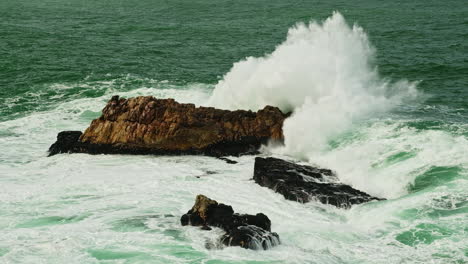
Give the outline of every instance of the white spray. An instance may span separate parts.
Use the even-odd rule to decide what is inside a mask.
[[[285,145],[284,152],[301,158],[305,158],[326,148],[328,140],[347,129],[355,121],[377,112],[386,111],[400,102],[402,98],[414,97],[416,92],[412,84],[405,82],[390,84],[379,77],[372,63],[374,51],[361,27],[355,25],[352,27],[348,26],[340,13],[336,12],[321,24],[314,22],[307,24],[300,23],[290,29],[286,39],[282,44],[278,45],[273,53],[260,58],[249,57],[244,60],[234,64],[232,68],[217,85],[210,100],[210,104],[219,108],[256,110],[267,105],[278,106],[281,110],[295,113],[284,123]]]

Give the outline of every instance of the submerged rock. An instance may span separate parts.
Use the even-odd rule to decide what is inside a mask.
[[[265,158],[257,157],[255,161],[253,178],[255,182],[262,186],[270,188],[281,194],[287,199],[305,203],[313,200],[343,208],[348,208],[352,205],[368,202],[374,200],[384,200],[369,195],[344,184],[338,182],[334,173],[330,170],[301,165],[275,158]]]
[[[232,111],[216,109],[211,107],[196,107],[192,104],[181,104],[172,99],[157,99],[151,96],[143,96],[126,99],[114,96],[103,109],[101,117],[93,121],[83,134],[76,138],[78,132],[74,131],[72,136],[71,132],[60,132],[56,143],[50,148],[50,155],[62,153],[118,154],[204,154],[214,156],[237,155],[255,153],[260,146],[270,140],[283,141],[282,124],[287,115],[283,114],[278,108],[270,106],[256,112],[240,110]]]
[[[197,195],[194,206],[185,214],[181,218],[181,225],[201,226],[205,230],[212,230],[209,226],[222,228],[227,233],[221,237],[221,241],[224,245],[231,246],[240,246],[249,249],[267,249],[280,243],[279,237],[277,233],[271,232],[271,222],[267,216],[261,213],[255,215],[241,214],[235,213],[231,206],[220,203],[203,195]]]

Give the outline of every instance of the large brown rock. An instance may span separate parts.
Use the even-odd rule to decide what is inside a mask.
[[[216,156],[245,154],[255,152],[263,144],[270,140],[283,141],[282,126],[286,116],[278,108],[270,106],[256,112],[242,110],[232,111],[216,109],[211,107],[196,107],[192,104],[181,104],[172,99],[158,99],[151,96],[143,96],[126,99],[114,96],[103,109],[102,116],[97,119],[93,120],[91,124],[79,138],[75,144],[69,142],[78,132],[62,132],[61,136],[49,151],[51,155],[63,152],[81,152],[95,154],[103,153],[140,154],[204,154]],[[66,143],[66,148],[61,148],[60,138],[68,139]],[[71,133],[73,136],[66,136]]]

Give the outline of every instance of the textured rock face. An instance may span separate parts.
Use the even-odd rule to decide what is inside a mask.
[[[264,158],[258,157],[255,159],[254,172],[254,181],[262,186],[270,188],[281,194],[287,199],[297,201],[303,203],[308,202],[311,200],[316,200],[326,204],[330,204],[338,207],[347,208],[354,204],[358,204],[375,200],[382,200],[355,189],[347,185],[338,182],[337,178],[331,170],[315,168],[314,167],[295,164],[290,162],[275,158]]]
[[[229,246],[239,246],[250,249],[267,249],[280,243],[278,234],[271,232],[271,222],[267,216],[261,213],[255,215],[239,214],[235,213],[231,206],[223,204],[219,204],[215,201],[210,199],[203,195],[197,195],[194,207],[181,217],[181,225],[201,226],[204,230],[210,230],[209,226],[222,228],[226,233],[220,239],[223,244]]]
[[[76,147],[78,141],[83,132],[80,131],[61,131],[57,136],[57,140],[54,144],[53,143],[49,149],[49,156],[51,156],[59,153],[63,153],[72,152]]]
[[[105,107],[100,118],[93,120],[91,124],[80,137],[75,146],[71,146],[67,140],[67,148],[61,149],[56,147],[51,154],[63,152],[82,152],[94,154],[104,153],[137,154],[204,154],[216,156],[231,155],[236,155],[256,152],[260,145],[270,140],[283,141],[282,126],[286,116],[276,107],[267,106],[255,113],[250,111],[239,110],[235,111],[222,110],[209,107],[196,107],[192,104],[181,104],[171,99],[159,99],[149,96],[125,99],[114,96]],[[63,145],[58,137],[57,147]]]

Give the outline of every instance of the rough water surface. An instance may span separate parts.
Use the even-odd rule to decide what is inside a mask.
[[[65,1],[0,1],[0,187],[0,262],[9,263],[446,263],[468,263],[468,86],[466,51],[467,5],[462,1],[413,1],[409,2],[339,1],[205,1]],[[302,204],[286,200],[283,196],[252,182],[254,156],[231,157],[237,164],[202,156],[159,157],[145,156],[66,154],[47,157],[47,150],[60,130],[83,130],[95,119],[111,96],[116,94],[126,97],[151,95],[160,98],[173,98],[180,102],[225,108],[257,109],[269,103],[296,113],[285,124],[285,146],[265,146],[260,156],[274,156],[334,170],[340,181],[368,194],[388,200],[353,206],[346,210],[314,202]],[[199,192],[248,214],[262,212],[270,218],[273,230],[281,236],[281,244],[267,251],[248,250],[238,247],[207,249],[206,244],[215,244],[224,231],[215,229],[208,233],[196,227],[181,227],[179,220]]]

